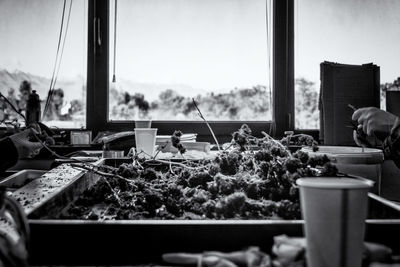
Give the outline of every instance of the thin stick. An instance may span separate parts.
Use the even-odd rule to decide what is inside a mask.
[[[104,176],[101,176],[101,177],[109,187],[113,194],[113,195],[116,199],[119,205],[122,206],[122,203],[117,193],[111,185]]]
[[[223,151],[226,151],[233,146],[233,145],[232,141]]]
[[[18,110],[17,109],[9,100],[7,97],[6,97],[1,93],[0,92],[0,97],[2,97],[13,110],[24,119],[25,123],[26,121],[26,117]]]
[[[122,206],[122,203],[117,193],[111,185],[106,178],[107,177],[111,177],[125,180],[129,182],[133,182],[132,181],[122,177],[121,176],[107,173],[97,170],[93,167],[95,167],[94,165],[78,164],[71,164],[71,167],[75,167],[84,169],[95,173],[100,175],[100,178],[104,180],[104,181],[110,189],[113,195],[117,201],[120,206]]]
[[[76,159],[63,156],[62,156],[58,154],[47,146],[37,135],[32,129],[31,131],[35,138],[45,149],[51,153],[51,155],[55,156],[56,158],[63,159],[67,159],[76,161],[80,163],[82,163],[84,162]]]
[[[265,132],[263,131],[260,132],[267,138],[282,148],[286,151],[289,152],[289,150],[283,145],[278,141],[273,138]],[[289,154],[291,154],[290,152]]]
[[[175,175],[175,172],[173,171],[171,161],[169,165],[169,169],[171,173],[171,174]]]
[[[221,151],[218,141],[211,127],[208,122],[205,118],[201,112],[194,99],[193,97],[192,99],[193,103],[198,112],[198,114],[203,121],[205,122],[209,129],[212,135],[217,146],[219,152]]]
[[[89,164],[85,164],[81,163],[81,164],[74,163],[69,164],[73,167],[81,168],[86,170],[91,171],[102,176],[113,178],[116,178],[127,181],[127,182],[132,183],[133,181],[116,174],[107,173],[94,168],[96,167],[96,166]]]
[[[191,167],[181,163],[177,162],[163,160],[157,159],[152,159],[148,161],[155,161],[161,163],[173,165],[179,166],[190,170],[198,170],[202,168],[203,167]]]

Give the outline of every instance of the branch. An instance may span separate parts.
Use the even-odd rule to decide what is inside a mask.
[[[86,170],[91,171],[97,174],[105,177],[116,178],[127,181],[127,182],[132,183],[133,181],[129,179],[123,177],[119,175],[105,172],[96,169],[97,166],[91,164],[81,163],[80,164],[74,163],[69,164],[73,167],[77,168],[81,168]]]
[[[191,167],[181,163],[177,162],[170,161],[157,159],[150,159],[152,160],[148,160],[145,162],[149,162],[153,161],[166,164],[179,166],[190,170],[198,170],[204,167]]]
[[[262,135],[263,135],[269,140],[273,142],[279,146],[286,151],[290,153],[288,154],[291,155],[290,151],[281,143],[270,136],[270,135],[263,131],[261,131]]]
[[[23,118],[26,123],[26,118],[13,104],[9,101],[7,97],[6,97],[1,93],[0,92],[0,97],[2,97],[11,108],[19,115]]]
[[[205,122],[209,129],[212,135],[217,146],[219,152],[221,151],[218,141],[211,127],[208,122],[203,115],[197,105],[193,97],[192,99],[193,103],[197,111],[200,118]]]

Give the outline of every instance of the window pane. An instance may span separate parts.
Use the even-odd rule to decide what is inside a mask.
[[[154,120],[199,120],[191,99],[195,98],[204,116],[209,120],[255,120],[264,121],[271,120],[271,116],[270,63],[270,29],[271,14],[270,2],[265,0],[135,0],[119,0],[117,4],[116,57],[116,82],[112,82],[113,60],[110,60],[109,120],[132,120],[144,117],[150,117]],[[112,27],[110,35],[110,55],[114,55],[114,32]],[[112,25],[114,24],[114,2],[110,12]]]
[[[62,128],[77,128],[84,127],[86,123],[86,83],[87,39],[87,0],[65,1],[64,23],[57,62],[55,64],[63,12],[64,1],[44,0],[1,0],[0,5],[0,90],[24,115],[27,97],[32,90],[36,90],[40,97],[42,105],[41,111],[44,112],[46,100],[53,76],[53,95],[48,105],[48,110],[42,120],[49,126],[54,126]],[[20,119],[4,101],[0,100],[0,120],[7,120]]]
[[[320,85],[320,62],[327,61],[349,64],[363,64],[372,62],[380,67],[380,76],[382,87],[387,83],[392,83],[400,74],[398,63],[400,59],[400,50],[397,46],[400,42],[400,1],[394,0],[377,1],[373,0],[296,0],[295,24],[296,84],[296,128],[319,128],[318,96]]]

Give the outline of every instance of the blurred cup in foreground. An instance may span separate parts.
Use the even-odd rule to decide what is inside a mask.
[[[152,121],[150,120],[135,120],[135,128],[151,128],[151,125]]]
[[[135,128],[135,134],[136,150],[140,157],[150,158],[154,156],[157,131],[157,128]]]
[[[297,180],[297,183],[300,187],[300,193],[301,209],[305,224],[307,266],[312,267],[361,267],[365,227],[365,221],[367,214],[368,191],[373,186],[373,182],[368,180],[361,180],[350,178],[324,177],[326,178],[302,178]]]

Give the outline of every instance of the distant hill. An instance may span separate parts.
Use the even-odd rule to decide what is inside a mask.
[[[167,89],[172,89],[178,92],[183,96],[188,97],[193,97],[199,94],[205,94],[206,90],[197,89],[188,85],[175,83],[176,84],[167,84],[145,83],[136,82],[124,79],[117,79],[117,84],[116,88],[118,91],[127,92],[131,94],[138,93],[144,94],[148,100],[152,101],[156,100],[161,92]],[[5,93],[11,88],[14,88],[18,95],[18,89],[22,81],[25,80],[30,81],[33,89],[37,91],[42,99],[46,98],[50,83],[50,78],[39,76],[18,70],[11,72],[4,69],[0,69],[0,92]],[[86,87],[86,82],[82,76],[77,76],[76,79],[63,80],[58,79],[55,88],[62,88],[64,91],[66,100],[80,99],[85,92],[81,90]]]
[[[194,97],[198,95],[202,95],[206,94],[206,90],[198,89],[194,88],[188,85],[176,83],[167,84],[145,83],[136,82],[124,79],[117,79],[117,83],[116,90],[118,91],[127,92],[131,94],[138,93],[144,94],[147,100],[152,101],[158,99],[160,93],[168,89],[172,89],[177,92],[181,95],[185,97]]]
[[[46,98],[49,88],[51,79],[35,75],[22,71],[18,71],[10,72],[4,69],[0,69],[0,92],[6,95],[10,88],[15,88],[15,94],[18,95],[19,93],[18,89],[22,81],[26,80],[32,83],[32,89],[37,91],[41,99],[43,100]],[[62,88],[65,93],[65,99],[69,101],[75,99],[82,98],[82,94],[86,92],[83,90],[86,86],[86,81],[84,81],[83,77],[78,77],[73,80],[58,80],[56,84],[55,88]]]

